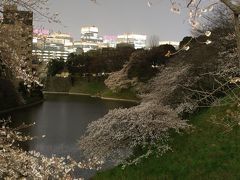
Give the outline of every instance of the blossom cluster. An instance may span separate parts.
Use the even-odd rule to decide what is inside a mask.
[[[128,76],[126,68],[126,66],[124,66],[122,70],[112,73],[104,82],[106,86],[110,89],[115,92],[120,91],[124,89],[128,89],[128,88],[137,84],[137,78],[129,79]]]
[[[168,143],[169,134],[169,130],[173,130],[178,133],[190,127],[185,120],[181,120],[178,116],[172,109],[167,106],[162,105],[153,101],[144,102],[139,105],[130,108],[120,109],[116,109],[109,111],[109,113],[102,118],[98,120],[91,123],[88,127],[86,136],[82,137],[79,142],[81,150],[89,157],[97,157],[103,160],[110,160],[116,163],[122,162],[133,153],[134,148],[139,147],[151,149],[153,147],[157,147],[159,150],[159,154],[161,154],[169,149]]]
[[[37,84],[41,86],[40,80],[37,76],[37,72],[32,70],[32,59],[33,59],[31,51],[32,41],[31,42],[32,36],[32,26],[25,24],[23,18],[18,18],[18,14],[13,12],[8,12],[5,16],[10,19],[14,19],[14,23],[7,23],[1,22],[0,27],[0,52],[1,66],[5,67],[3,75],[12,80],[15,78],[20,79],[30,86],[33,83]],[[4,14],[5,8],[7,4],[15,8],[15,6],[21,10],[26,10],[32,12],[38,18],[44,18],[50,22],[59,22],[57,19],[57,13],[51,14],[47,6],[48,0],[22,0],[18,1],[10,0],[6,0],[0,4],[0,13]]]
[[[147,154],[150,153],[153,147],[157,149],[159,154],[162,154],[170,149],[168,142],[170,136],[169,131],[174,130],[177,134],[190,128],[190,125],[179,117],[176,111],[169,106],[163,104],[164,97],[171,93],[177,86],[176,81],[178,77],[187,71],[187,67],[183,68],[179,66],[167,68],[166,73],[160,74],[150,82],[147,85],[142,91],[142,101],[139,105],[126,109],[116,109],[112,110],[102,118],[91,123],[88,127],[86,135],[81,138],[79,142],[81,150],[89,157],[95,156],[104,160],[111,160],[117,163],[123,162],[128,157],[132,155],[133,151],[136,147],[140,147],[148,149]],[[139,157],[132,161],[136,162]]]
[[[165,66],[159,68],[159,73],[142,87],[139,91],[142,100],[139,105],[126,109],[114,109],[100,119],[91,123],[88,127],[87,133],[80,140],[80,149],[89,157],[95,156],[104,160],[111,159],[117,163],[122,162],[133,154],[133,150],[137,147],[148,149],[147,154],[137,157],[126,164],[136,163],[140,159],[148,156],[153,152],[152,147],[159,150],[160,155],[170,149],[168,141],[170,137],[170,130],[174,130],[178,133],[192,128],[186,121],[181,119],[181,115],[187,112],[194,112],[200,105],[203,101],[207,102],[209,106],[219,98],[215,95],[220,93],[224,94],[227,86],[230,92],[232,87],[229,86],[230,80],[237,75],[236,67],[237,55],[233,39],[228,35],[216,40],[209,48],[195,41],[190,44],[192,48],[188,51],[182,52],[175,57]],[[120,84],[118,74],[121,78],[125,70],[116,73],[108,85]],[[202,59],[203,57],[199,52],[204,51],[209,59]],[[226,52],[226,44],[232,46]],[[209,85],[203,88],[202,85],[206,85],[206,81]],[[230,79],[228,75],[233,75]],[[206,32],[208,36],[211,33]]]
[[[21,149],[17,144],[20,142],[28,141],[34,138],[30,136],[23,135],[22,130],[29,127],[33,125],[32,123],[28,125],[24,124],[16,128],[12,128],[8,126],[9,120],[1,120],[0,123],[1,124],[0,131],[0,179],[19,179],[23,178],[32,179],[74,179],[74,170],[79,169],[100,169],[102,162],[94,158],[84,162],[77,162],[69,156],[65,157],[58,157],[54,155],[51,157],[47,157],[35,151],[30,151],[28,152]]]

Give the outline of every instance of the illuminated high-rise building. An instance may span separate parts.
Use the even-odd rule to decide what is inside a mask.
[[[104,38],[103,42],[106,47],[116,48],[117,40],[117,36],[111,35],[108,35],[104,36],[103,40]]]
[[[146,47],[146,43],[147,37],[146,35],[134,34],[129,34],[125,33],[127,34],[119,35],[117,37],[117,44],[124,43],[130,44],[134,45],[134,48],[137,49],[145,48]]]
[[[102,47],[103,43],[103,38],[98,34],[99,32],[97,27],[93,26],[86,26],[81,28],[81,36],[80,41],[75,41],[74,43],[74,47],[77,48],[82,48],[84,52],[86,52],[90,50],[95,50]]]
[[[46,30],[43,31],[39,30],[34,30],[34,36],[33,47],[34,45],[33,53],[36,57],[37,56],[40,61],[49,61],[52,59],[63,58],[61,59],[67,60],[68,55],[71,53],[75,52],[75,50],[73,44],[73,39],[69,34],[57,32],[51,34]]]
[[[90,27],[82,27],[81,30],[81,40],[87,42],[101,43],[103,42],[103,38],[98,35],[99,32],[97,27],[93,26],[88,26]]]

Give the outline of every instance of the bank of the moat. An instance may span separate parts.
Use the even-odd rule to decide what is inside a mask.
[[[93,79],[89,80],[85,78],[81,77],[73,77],[75,78],[69,77],[65,78],[59,77],[49,77],[46,84],[45,93],[53,93],[77,95],[88,95],[94,97],[98,97],[102,99],[119,100],[123,101],[127,100],[128,101],[138,102],[141,100],[140,99],[137,95],[137,93],[133,88],[122,90],[118,92],[114,92],[107,88],[105,84],[104,83],[104,79]]]

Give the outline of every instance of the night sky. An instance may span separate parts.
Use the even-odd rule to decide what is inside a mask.
[[[51,11],[60,13],[59,17],[63,24],[51,24],[37,21],[34,26],[37,27],[44,26],[44,28],[54,31],[59,31],[70,34],[77,40],[80,36],[80,28],[84,26],[93,25],[98,26],[100,35],[115,35],[125,33],[136,33],[145,34],[149,36],[153,35],[157,35],[160,40],[167,40],[180,41],[185,36],[190,34],[190,27],[188,23],[186,11],[183,9],[180,15],[172,13],[170,10],[170,4],[168,0],[152,0],[152,6],[149,8],[147,0],[98,0],[98,5],[88,0],[49,0],[49,6]]]

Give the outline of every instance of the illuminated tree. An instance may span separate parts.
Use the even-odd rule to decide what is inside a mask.
[[[33,82],[40,84],[38,78],[33,74],[31,66],[32,56],[31,52],[32,40],[32,28],[33,14],[47,19],[50,22],[57,22],[57,14],[51,15],[48,10],[47,6],[47,0],[16,0],[18,1],[10,0],[5,0],[0,2],[0,16],[2,16],[0,26],[0,53],[2,62],[0,63],[3,65],[11,72],[11,76],[15,78],[24,80],[26,83],[30,84]]]
[[[213,3],[209,1],[199,0],[189,0],[187,6],[188,9],[189,7],[189,21],[193,27],[194,29],[198,24],[198,18],[200,18],[203,13],[206,13],[212,10],[217,4],[222,3],[230,9],[233,15],[233,19],[235,30],[235,34],[237,45],[237,51],[239,59],[240,57],[240,22],[239,18],[240,12],[240,2],[236,0],[221,0],[219,1],[217,0]],[[176,3],[176,2],[172,4],[175,5]],[[175,9],[173,8],[172,8],[173,10]]]
[[[15,145],[18,143],[28,141],[34,139],[33,137],[27,136],[23,134],[21,130],[30,127],[35,124],[28,124],[30,125],[23,124],[18,127],[14,128],[9,127],[8,124],[11,120],[0,120],[0,179],[73,179],[73,172],[76,168],[87,169],[99,168],[102,162],[95,159],[93,159],[83,162],[76,162],[69,156],[66,158],[53,156],[50,158],[43,155],[38,152],[34,151],[24,151]],[[44,138],[45,134],[41,137]]]
[[[160,155],[170,149],[168,141],[171,136],[171,130],[181,131],[188,130],[189,126],[187,122],[181,119],[187,113],[192,113],[199,107],[204,106],[219,105],[224,102],[217,99],[227,94],[228,98],[224,104],[234,103],[239,102],[239,96],[233,90],[239,81],[239,78],[232,79],[238,71],[237,65],[237,54],[234,50],[234,40],[231,35],[227,35],[209,46],[192,41],[192,48],[179,54],[171,59],[170,62],[163,67],[159,67],[159,73],[153,78],[139,88],[140,96],[142,97],[140,105],[129,108],[122,108],[112,110],[102,118],[89,124],[86,135],[80,139],[80,147],[87,156],[91,157],[95,156],[99,158],[110,158],[118,163],[124,161],[127,157],[131,157],[134,149],[140,147],[149,151],[144,155],[136,158],[130,164],[139,162],[142,157],[144,158],[155,152],[151,149],[157,149]],[[129,84],[133,84],[132,80],[127,78],[126,71],[126,66],[122,70],[112,74],[105,82],[109,88],[116,89],[129,87]],[[230,45],[230,48],[225,48],[226,44]]]

